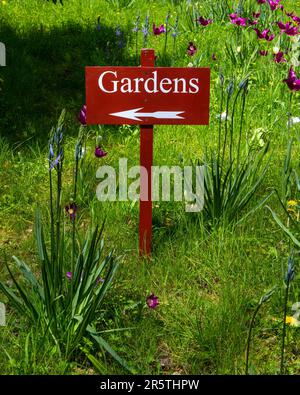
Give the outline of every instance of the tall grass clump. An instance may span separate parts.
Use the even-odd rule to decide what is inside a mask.
[[[75,151],[74,183],[72,200],[67,206],[63,205],[64,126],[64,111],[56,128],[52,130],[49,146],[49,195],[50,227],[46,222],[40,208],[36,208],[35,223],[35,237],[37,246],[38,264],[37,270],[33,271],[25,262],[13,255],[15,266],[19,271],[18,276],[14,269],[6,262],[7,269],[13,283],[13,287],[8,286],[4,282],[0,282],[0,289],[6,296],[13,307],[39,329],[47,339],[53,342],[59,354],[69,360],[88,338],[107,351],[124,366],[128,367],[99,334],[96,329],[103,316],[101,309],[102,303],[111,284],[118,265],[118,260],[114,255],[114,250],[104,253],[104,246],[103,235],[104,223],[90,228],[83,234],[77,225],[79,208],[76,203],[77,189],[77,175],[81,159],[83,134],[82,129]],[[45,235],[44,228],[50,229],[50,236]]]
[[[220,79],[221,93],[219,123],[217,151],[205,154],[204,163],[205,167],[204,176],[204,215],[211,228],[218,226],[222,223],[231,223],[237,220],[241,220],[247,216],[251,210],[249,209],[250,203],[261,184],[268,168],[268,164],[265,160],[269,147],[268,141],[263,147],[258,148],[251,146],[245,148],[244,121],[248,88],[248,79],[244,79],[236,89],[233,79],[224,90],[224,77],[220,73]],[[222,112],[224,104],[226,111]]]

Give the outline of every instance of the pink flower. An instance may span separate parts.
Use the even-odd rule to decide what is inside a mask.
[[[66,271],[66,276],[68,280],[72,280],[73,274],[72,272],[68,271],[67,273]]]
[[[158,27],[156,27],[156,26],[153,22],[153,31],[154,35],[159,35],[166,32],[165,26],[163,24]]]
[[[284,58],[284,54],[283,52],[279,52],[276,54],[274,54],[274,58],[273,58],[276,64],[277,63],[282,63],[286,62],[286,59]]]
[[[296,73],[295,72],[292,66],[289,68],[288,78],[282,81],[287,84],[288,88],[293,92],[296,92],[300,90],[300,79],[297,79]]]
[[[155,293],[152,293],[147,297],[146,302],[147,304],[150,309],[155,309],[159,304],[158,297],[153,294]]]
[[[201,16],[197,19],[196,20],[197,22],[203,26],[206,26],[212,23],[213,22],[212,19],[206,19]]]
[[[247,19],[246,18],[242,18],[237,15],[236,13],[233,13],[229,15],[230,19],[231,19],[231,23],[232,23],[238,26],[246,26],[247,22]]]
[[[194,46],[193,42],[190,42],[188,48],[187,47],[187,52],[189,56],[193,56],[197,51],[197,49],[195,45]]]

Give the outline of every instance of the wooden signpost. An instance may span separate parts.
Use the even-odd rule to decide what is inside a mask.
[[[143,49],[141,53],[141,67],[86,67],[86,90],[87,124],[140,124],[140,165],[146,169],[147,173],[141,171],[140,191],[139,253],[143,256],[150,256],[151,252],[152,224],[151,175],[151,169],[153,161],[153,124],[179,124],[208,125],[209,118],[210,68],[181,68],[155,67],[155,54],[153,49]]]

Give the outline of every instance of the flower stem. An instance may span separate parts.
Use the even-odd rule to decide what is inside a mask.
[[[261,303],[259,303],[256,308],[253,314],[250,324],[247,340],[246,356],[245,369],[245,375],[248,375],[249,373],[249,361],[250,347],[252,331],[253,329],[255,320],[261,306]]]
[[[284,308],[283,323],[282,338],[281,355],[280,374],[283,375],[285,370],[284,363],[285,344],[286,332],[286,322],[287,308],[289,293],[290,282],[288,279],[287,281],[285,293]]]

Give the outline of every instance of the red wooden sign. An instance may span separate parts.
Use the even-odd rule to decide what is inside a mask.
[[[180,68],[158,67],[86,67],[87,124],[142,124],[146,125],[157,124],[208,124],[209,110],[210,68]]]
[[[140,255],[150,256],[151,250],[152,227],[151,170],[153,159],[153,124],[209,124],[210,68],[176,68],[154,67],[155,54],[153,49],[143,49],[141,53],[141,67],[86,67],[86,90],[87,124],[140,124],[140,165],[146,169],[148,176],[146,177],[144,172],[141,173],[140,188],[140,195],[145,197],[145,191],[148,191],[148,200],[140,200],[139,245]]]

